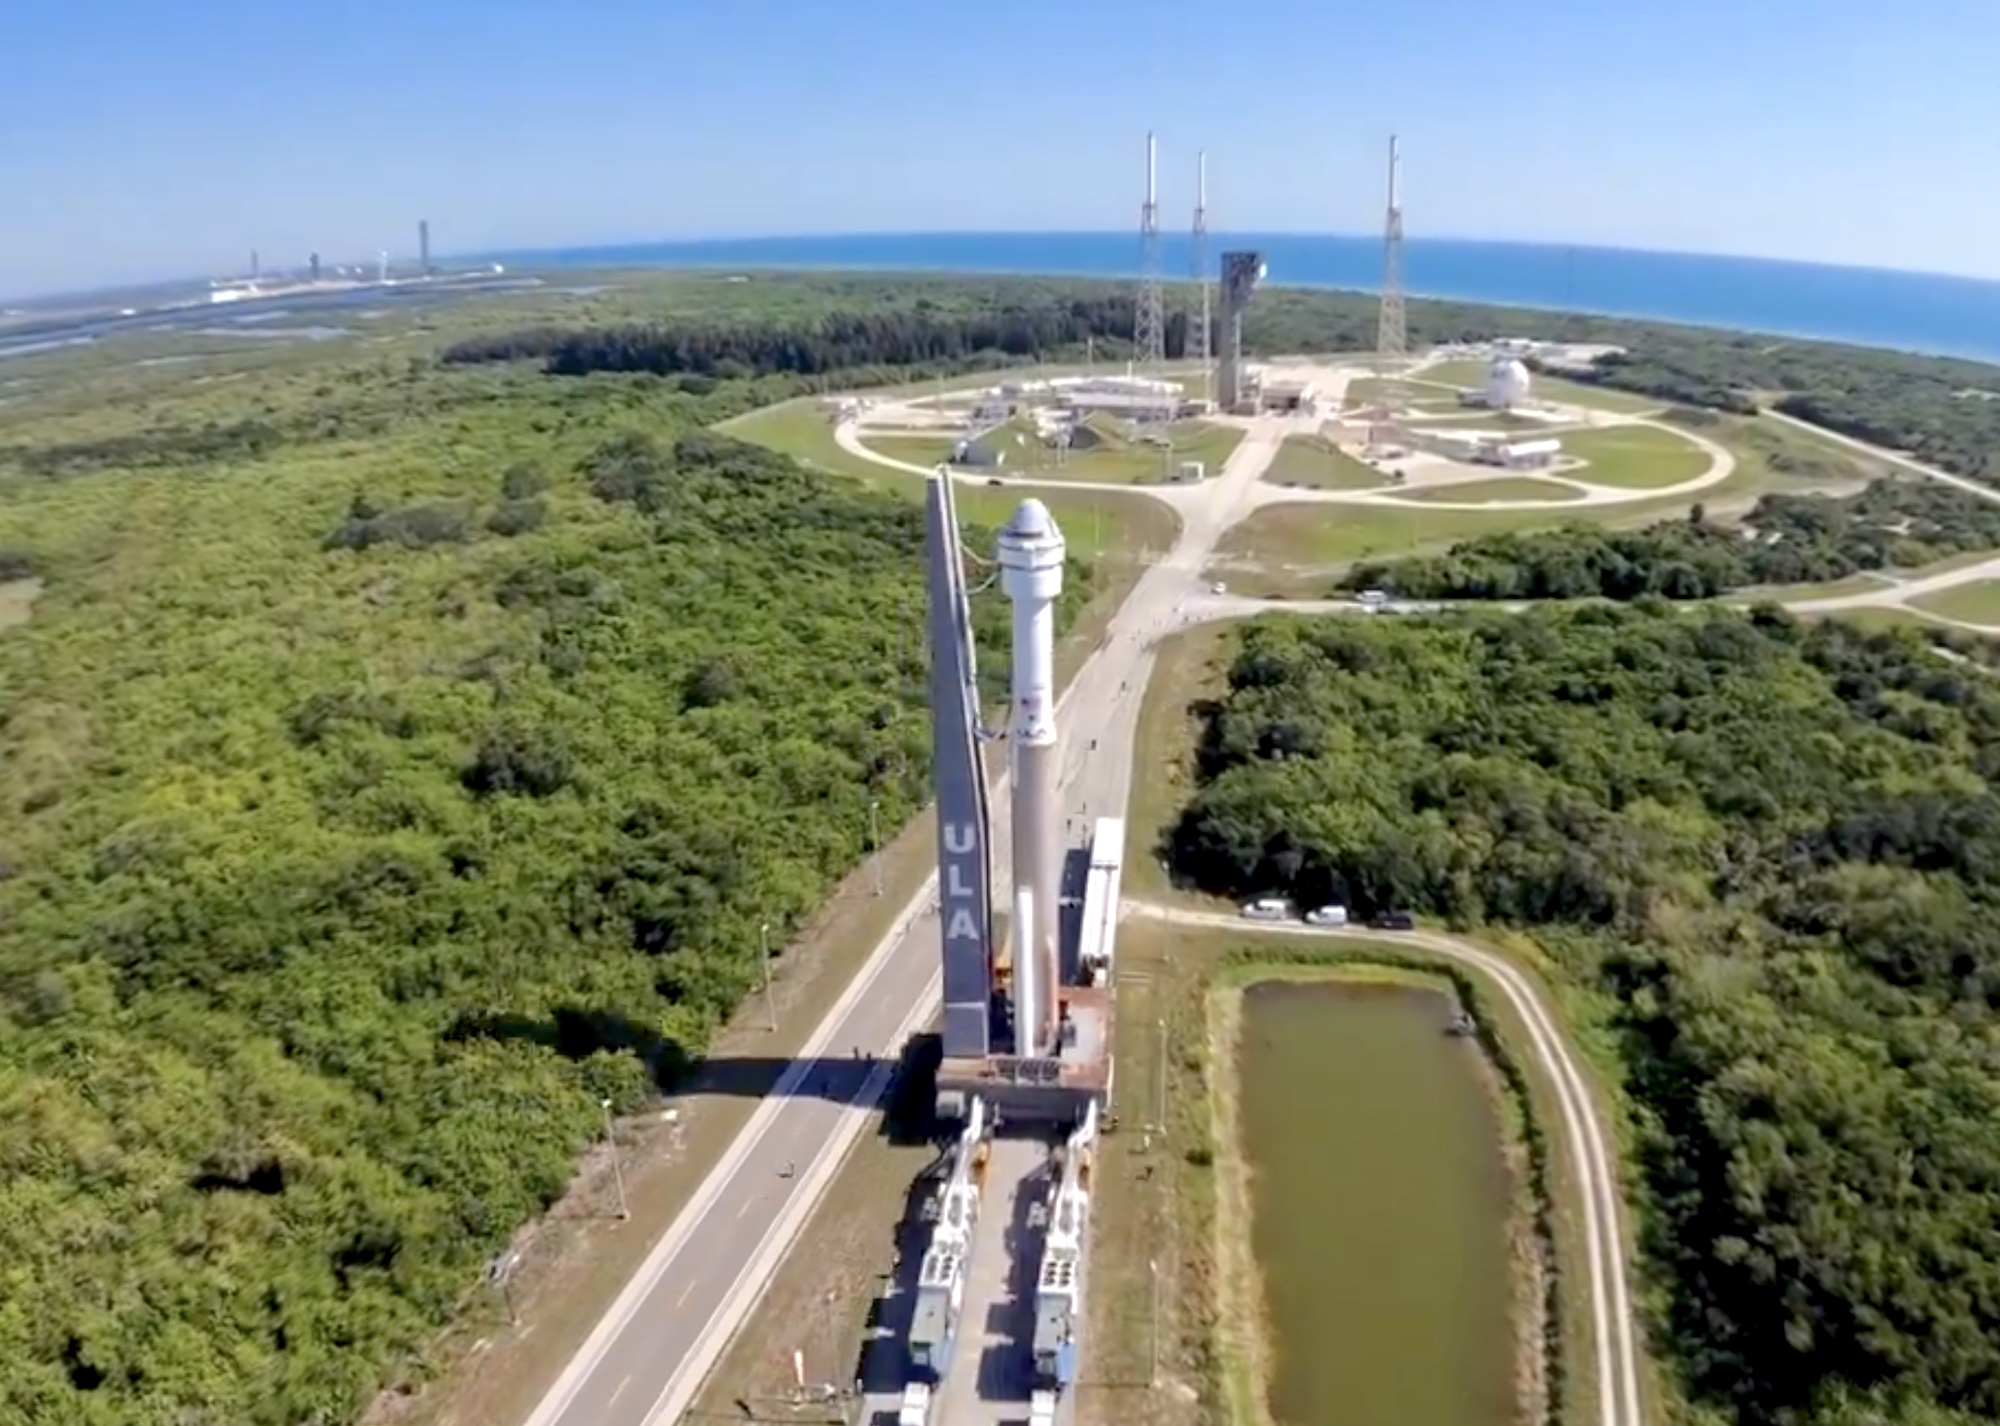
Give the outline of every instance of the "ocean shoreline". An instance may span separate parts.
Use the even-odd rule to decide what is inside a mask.
[[[2000,282],[1889,270],[1575,246],[1412,239],[1406,252],[1409,297],[1826,342],[2000,365]],[[743,239],[505,251],[471,255],[525,269],[648,268],[679,270],[801,271],[1133,281],[1137,276],[1137,238],[1118,233],[946,233]],[[1289,234],[1224,234],[1211,238],[1211,253],[1244,244],[1266,252],[1272,287],[1373,294],[1382,247],[1378,238]],[[1191,269],[1186,235],[1163,235],[1163,272],[1176,283]]]

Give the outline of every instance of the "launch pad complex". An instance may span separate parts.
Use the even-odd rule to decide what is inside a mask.
[[[983,722],[966,575],[951,475],[939,472],[927,491],[928,610],[938,823],[942,1017],[936,1112],[956,1130],[926,1214],[931,1236],[918,1270],[898,1426],[969,1426],[988,1420],[1055,1426],[1075,1377],[1081,1330],[1091,1164],[1112,1082],[1112,976],[1125,833],[1122,818],[1101,818],[1078,839],[1061,814],[1062,763],[1053,660],[1055,606],[1063,585],[1065,544],[1043,503],[1026,499],[997,539],[998,580],[1012,607],[1011,683],[1006,726],[992,729]],[[1001,738],[1007,741],[1011,914],[1004,938],[997,931],[994,829],[981,748]],[[1003,1200],[981,1211],[987,1182]],[[960,1327],[986,1341],[959,1347]],[[1033,1281],[1032,1302],[1013,1285]]]

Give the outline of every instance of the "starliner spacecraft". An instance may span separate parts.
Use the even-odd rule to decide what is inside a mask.
[[[1011,684],[1006,722],[996,729],[982,723],[969,604],[951,477],[933,477],[927,499],[934,769],[937,792],[943,1015],[940,1109],[961,1114],[969,1097],[986,1098],[1011,1112],[1078,1120],[1109,1086],[1109,962],[1115,923],[1123,822],[1109,818],[1099,825],[1081,905],[1082,916],[1070,934],[1089,951],[1064,957],[1066,848],[1058,802],[1060,753],[1054,666],[1055,608],[1063,587],[1066,546],[1054,519],[1040,500],[1024,500],[995,542],[1000,586],[1012,609]],[[1007,742],[1011,811],[1011,922],[1006,955],[995,942],[992,829],[980,746],[1002,737]]]

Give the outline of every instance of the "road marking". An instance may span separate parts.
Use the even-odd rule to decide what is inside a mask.
[[[694,1289],[695,1281],[691,1278],[675,1302],[674,1307],[677,1309],[683,1305]]]
[[[627,1374],[622,1379],[607,1401],[607,1408],[613,1405],[632,1380],[631,1374]]]

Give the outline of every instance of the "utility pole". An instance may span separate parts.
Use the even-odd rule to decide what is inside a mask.
[[[766,921],[760,925],[760,959],[762,967],[763,982],[770,1033],[776,1033],[778,1029],[778,1021],[776,1011],[768,945],[769,926]]]
[[[606,1142],[609,1149],[618,1199],[618,1217],[622,1220],[629,1220],[629,1206],[612,1116],[612,1100],[608,1097],[601,1100],[605,1128]]]
[[[1164,1135],[1167,1115],[1167,1046],[1168,1040],[1166,1023],[1162,1017],[1157,1023],[1156,1118],[1155,1125],[1156,1131]]]
[[[871,859],[874,880],[873,895],[878,898],[884,896],[883,871],[878,823],[879,803],[878,799],[871,799],[869,805],[869,831]]]

